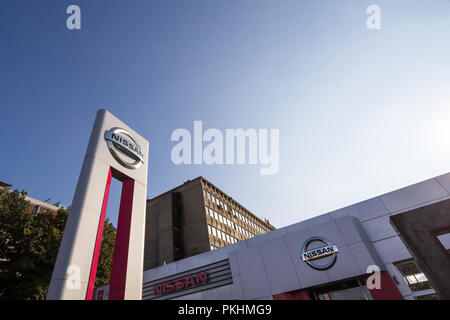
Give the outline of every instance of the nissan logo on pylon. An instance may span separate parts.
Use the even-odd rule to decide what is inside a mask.
[[[316,236],[307,239],[304,243],[302,248],[301,255],[302,261],[306,262],[310,267],[319,270],[326,270],[332,267],[336,263],[338,250],[337,246],[327,239],[322,237]],[[312,261],[324,258],[330,256],[330,260],[326,263],[322,264],[315,263]],[[317,242],[323,244],[322,246],[309,249],[312,244]]]
[[[136,169],[140,167],[143,163],[144,156],[139,145],[129,132],[121,128],[116,127],[106,130],[104,134],[104,138],[113,157],[123,166],[129,169]],[[126,157],[130,158],[135,162],[130,162]]]

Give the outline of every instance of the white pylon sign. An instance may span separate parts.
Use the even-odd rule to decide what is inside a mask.
[[[96,272],[111,181],[113,177],[123,182],[110,283],[109,300],[131,299],[140,300],[142,296],[142,286],[147,184],[149,142],[106,110],[98,110],[84,160],[56,261],[46,299],[91,300],[93,295]]]

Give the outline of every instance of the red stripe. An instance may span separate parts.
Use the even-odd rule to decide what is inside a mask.
[[[111,168],[109,168],[105,191],[102,206],[100,218],[99,222],[94,250],[89,279],[87,291],[85,300],[92,300],[93,293],[95,284],[96,274],[99,256],[101,246],[103,229],[104,225],[109,194],[111,182],[112,175]]]
[[[311,298],[307,290],[306,289],[302,289],[300,290],[299,290],[283,293],[276,294],[272,296],[273,298],[273,300],[311,300]]]
[[[123,300],[125,296],[125,291],[127,268],[129,244],[132,210],[134,187],[134,180],[124,180],[122,183],[122,190],[117,229],[114,251],[113,258],[113,263],[111,273],[109,297],[110,300]]]

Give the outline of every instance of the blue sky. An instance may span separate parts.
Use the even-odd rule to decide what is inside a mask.
[[[0,6],[0,132],[2,138],[0,179],[28,192],[30,196],[70,204],[97,109],[106,108],[150,141],[148,197],[153,197],[201,174],[258,216],[269,218],[277,228],[366,199],[450,171],[450,1],[409,0],[385,1],[342,0],[338,1],[265,0],[79,1],[50,0],[30,1],[3,0]],[[204,128],[231,129],[239,128],[280,129],[280,166],[278,175],[261,176],[256,165],[173,165],[169,155],[175,143],[170,141],[172,130],[185,128],[193,132],[193,120],[202,120]],[[81,30],[67,30],[66,25],[66,7],[75,3],[81,7]],[[381,7],[381,30],[368,30],[366,9],[371,3]],[[117,208],[119,188],[116,184],[112,194]]]

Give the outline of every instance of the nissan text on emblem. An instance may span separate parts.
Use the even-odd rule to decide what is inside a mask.
[[[302,261],[306,262],[309,266],[317,270],[326,270],[332,267],[336,263],[338,250],[337,246],[330,241],[322,237],[315,236],[310,238],[305,241],[302,248],[301,255]],[[319,261],[314,262],[312,261],[319,260],[321,261],[326,260],[326,263],[324,264],[318,263]]]
[[[113,157],[123,166],[130,169],[136,169],[140,167],[144,161],[143,160],[143,154],[139,145],[129,132],[123,129],[116,127],[109,129],[104,132],[104,138]]]

